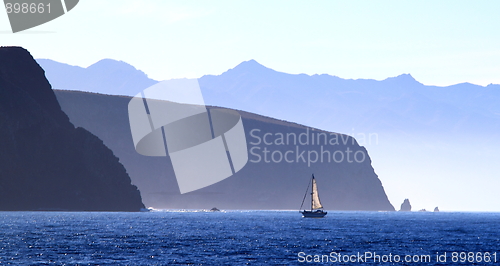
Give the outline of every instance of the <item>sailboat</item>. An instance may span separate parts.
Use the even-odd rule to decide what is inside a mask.
[[[311,209],[310,211],[306,210],[300,211],[305,218],[322,218],[326,216],[327,212],[323,210],[323,207],[320,201],[316,182],[315,178],[313,173],[311,181],[312,188],[311,197]],[[303,205],[309,189],[309,184],[308,186],[305,194],[300,208],[301,210]]]

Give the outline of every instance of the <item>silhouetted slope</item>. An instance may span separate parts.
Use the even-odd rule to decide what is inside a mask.
[[[157,208],[210,208],[214,206],[224,209],[298,209],[312,172],[319,182],[321,199],[326,209],[349,210],[395,210],[388,200],[381,183],[373,169],[369,157],[361,163],[320,163],[309,166],[301,160],[293,164],[283,161],[279,163],[249,162],[242,170],[231,177],[208,187],[186,194],[180,194],[171,164],[168,157],[149,157],[138,154],[134,149],[128,119],[128,103],[131,97],[105,95],[71,91],[55,91],[62,108],[68,115],[74,124],[85,127],[102,139],[107,146],[111,148],[125,166],[133,181],[140,188],[145,205]],[[296,145],[253,145],[257,140],[249,133],[253,129],[259,129],[261,135],[268,133],[290,133],[298,135],[307,131],[307,127],[301,125],[240,111],[242,116],[247,137],[248,148],[257,147],[278,150],[282,153],[296,149]],[[346,144],[324,147],[331,151],[344,150],[348,147],[353,151],[367,152],[350,136],[335,134],[345,140]],[[321,150],[318,145],[301,145],[299,149]],[[256,161],[256,157],[249,154],[249,159]]]
[[[140,194],[136,187],[131,184],[130,178],[111,150],[107,148],[99,138],[82,128],[75,128],[61,109],[49,83],[45,78],[43,70],[25,49],[17,47],[1,47],[0,52],[0,210],[88,210],[137,211],[143,207]]]

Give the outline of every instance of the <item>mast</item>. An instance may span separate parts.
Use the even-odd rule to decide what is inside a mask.
[[[314,178],[314,174],[312,174],[311,185],[312,188],[311,193],[311,212],[313,209],[314,201],[313,197],[314,199],[314,194],[313,196],[314,190],[314,182],[315,184],[314,180],[315,182]]]

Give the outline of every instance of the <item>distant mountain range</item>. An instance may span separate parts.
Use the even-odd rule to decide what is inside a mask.
[[[500,85],[489,85],[485,87],[464,83],[445,87],[427,86],[418,82],[409,73],[380,81],[363,79],[352,80],[324,74],[311,76],[303,74],[295,75],[279,72],[265,67],[254,60],[249,60],[217,76],[211,75],[203,76],[199,80],[206,104],[237,109],[338,132],[349,133],[353,131],[374,132],[420,133],[428,131],[450,134],[460,133],[481,134],[500,131]],[[144,89],[158,82],[147,77],[143,72],[124,62],[107,59],[102,60],[86,68],[72,66],[47,59],[37,59],[38,63],[45,69],[47,77],[55,89],[79,90],[114,95],[123,95],[134,96]]]
[[[49,59],[36,59],[40,66],[45,70],[47,79],[51,82],[53,88],[62,89],[78,90],[99,93],[114,95],[135,95],[144,89],[158,82],[148,78],[146,74],[125,62],[108,59],[104,59],[86,68],[79,67],[57,62]]]
[[[500,85],[481,86],[465,83],[442,87],[425,85],[415,80],[409,73],[379,81],[364,79],[345,79],[325,74],[320,75],[292,74],[282,73],[266,67],[250,59],[219,75],[208,75],[198,78],[206,104],[236,109],[297,123],[333,132],[339,132],[354,136],[360,144],[367,147],[377,171],[391,200],[398,203],[409,197],[416,208],[432,208],[439,204],[440,209],[476,209],[479,205],[484,210],[493,210],[496,194],[491,185],[500,184],[495,175],[500,169],[494,162],[500,159],[497,151],[500,141],[497,136],[500,131]],[[46,71],[46,75],[56,89],[89,91],[115,95],[134,95],[158,81],[150,80],[144,73],[121,61],[103,60],[85,69],[51,61],[39,59],[38,61]],[[460,191],[470,190],[474,197],[464,198]],[[462,180],[474,179],[477,186],[472,186]],[[366,136],[376,136],[372,140]]]
[[[500,85],[479,86],[466,83],[445,87],[426,86],[418,82],[409,73],[381,81],[369,80],[348,80],[324,74],[311,76],[303,74],[295,75],[278,72],[261,65],[253,60],[249,60],[218,76],[204,76],[199,79],[207,104],[238,109],[314,126],[324,129],[347,133],[351,132],[352,128],[366,132],[380,132],[421,133],[428,131],[454,134],[466,131],[473,133],[498,132],[500,128]]]

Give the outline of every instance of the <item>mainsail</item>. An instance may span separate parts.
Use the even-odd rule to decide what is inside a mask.
[[[323,208],[320,201],[318,192],[317,187],[317,185],[314,177],[313,176],[312,183],[312,195],[311,193],[312,199],[312,210],[320,209]]]

